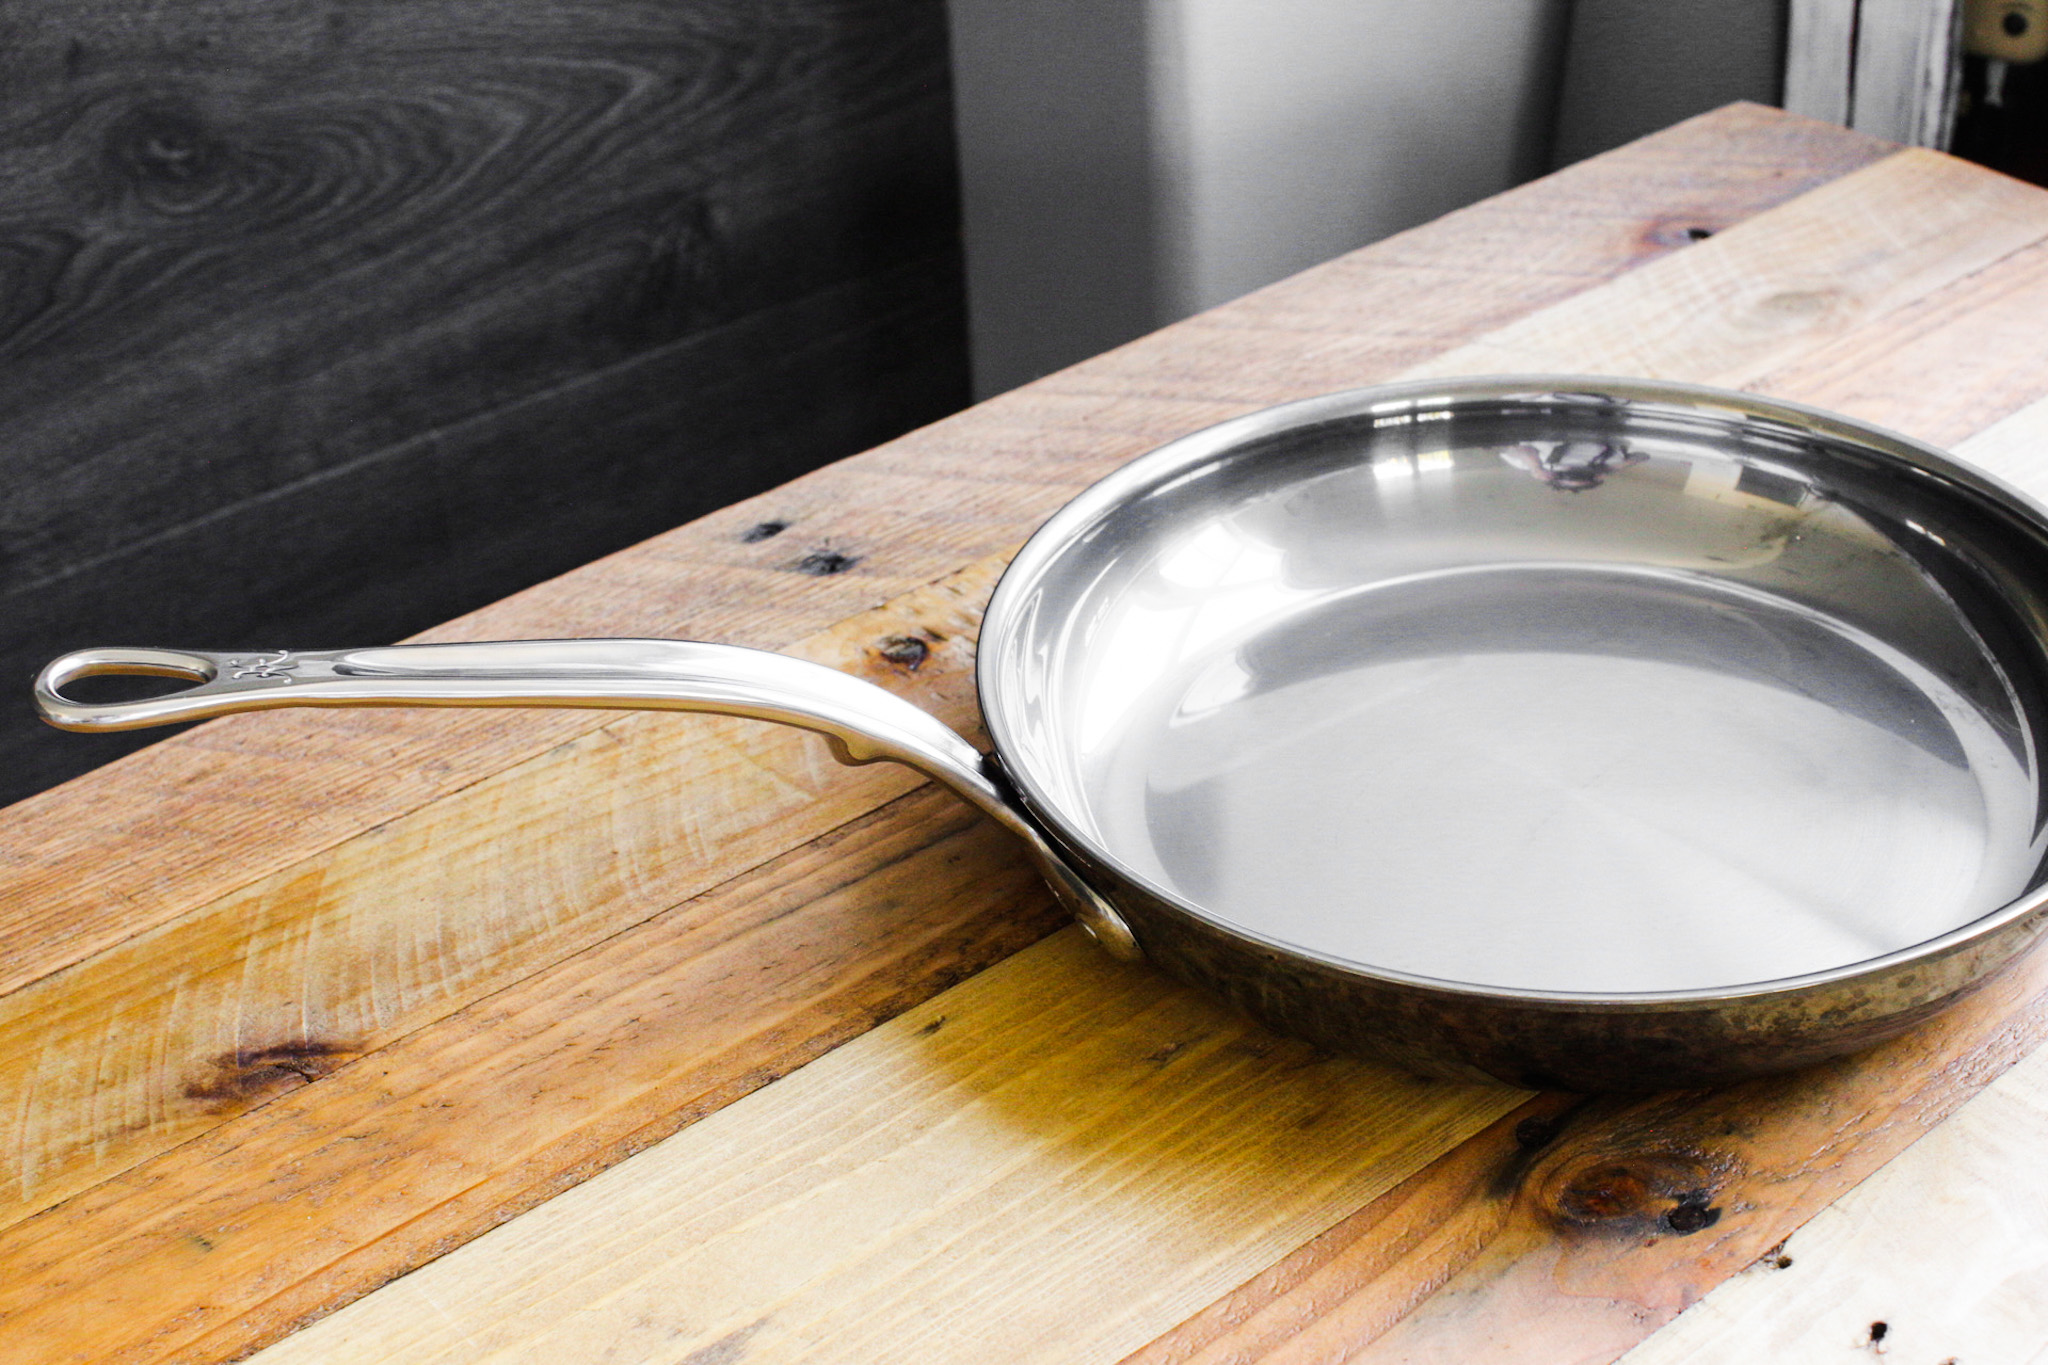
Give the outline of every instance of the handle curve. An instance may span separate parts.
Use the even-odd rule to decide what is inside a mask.
[[[883,688],[819,664],[747,647],[654,639],[583,639],[404,645],[335,651],[220,652],[155,648],[99,648],[76,651],[52,661],[36,677],[33,694],[43,720],[58,728],[83,732],[124,730],[283,707],[431,706],[527,706],[698,711],[784,722],[822,734],[844,764],[898,761],[945,784],[1024,840],[1035,864],[1074,918],[1114,956],[1134,961],[1143,954],[1121,916],[1078,875],[1015,795],[996,758],[984,756],[943,722]],[[78,678],[111,674],[162,676],[189,679],[195,686],[149,699],[95,704],[67,699],[61,689]]]

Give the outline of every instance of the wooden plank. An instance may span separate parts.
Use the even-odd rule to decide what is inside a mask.
[[[471,1361],[499,1352],[513,1358],[714,1359],[1076,1362],[1112,1358],[1187,1300],[1315,1231],[1322,1208],[1370,1196],[1517,1101],[1513,1090],[1425,1082],[1272,1039],[1234,1015],[1145,971],[1119,967],[1068,929],[567,1194],[254,1357],[264,1362]]]
[[[108,629],[130,636],[206,622],[224,643],[280,624],[408,633],[958,407],[967,399],[957,204],[942,0],[811,0],[754,8],[691,0],[549,0],[508,21],[502,6],[470,0],[160,6],[137,0],[26,0],[10,7],[0,117],[0,250],[9,283],[0,311],[0,448],[10,487],[0,571],[0,666],[12,675]],[[0,725],[0,800],[124,740],[69,745],[14,711]],[[740,463],[763,442],[720,449],[722,401],[782,435],[773,459],[750,471]],[[620,401],[620,368],[656,369],[673,426]],[[736,388],[728,367],[697,362],[724,339],[777,357]],[[516,417],[570,434],[540,455],[492,438]],[[882,285],[925,302],[907,319]],[[586,513],[532,525],[569,502]]]
[[[1358,1362],[1450,1359],[1543,1364],[1610,1361],[1769,1249],[1928,1131],[2048,1036],[2048,956],[2037,953],[1961,1008],[1876,1051],[1813,1070],[1715,1093],[1588,1103],[1541,1096],[1131,1356],[1125,1365],[1300,1365],[1336,1358]],[[2048,430],[2048,401],[2037,401],[1962,446],[1959,453],[2044,495],[2048,480],[2037,437]],[[1674,1228],[1671,1215],[1689,1199],[1701,1212]],[[1940,400],[1922,385],[1904,395]],[[1789,1351],[1754,1358],[1808,1359]]]
[[[2008,457],[1991,454],[1972,433],[1984,432],[2037,394],[2048,371],[2048,328],[2041,323],[2048,306],[2048,248],[2037,244],[1950,288],[1931,294],[1897,311],[1885,327],[1849,337],[1762,376],[1757,386],[1767,391],[1815,395],[1812,401],[1852,414],[1910,410],[1913,434],[1945,447],[1970,438],[1965,448],[1988,461]],[[2017,443],[2016,429],[1997,436],[2001,448]],[[1912,394],[1903,410],[1896,394]]]
[[[1737,388],[2040,241],[2048,224],[2048,193],[1939,154],[1911,148],[1865,170],[1843,177],[1686,253],[1496,331],[1416,368],[1415,375],[1571,370],[1699,380]]]
[[[1908,1150],[1624,1357],[1625,1365],[1673,1365],[1739,1359],[1863,1363],[1879,1352],[1898,1360],[2038,1362],[2048,1350],[2048,1186],[2040,1174],[2040,1149],[2048,1130],[2048,1050],[2037,1050]]]
[[[1011,545],[1081,486],[1154,443],[1247,407],[1381,378],[1511,317],[1688,246],[1688,225],[1722,226],[1883,155],[1885,145],[1759,108],[1735,106],[1343,259],[1297,284],[1284,284],[507,600],[429,634],[435,639],[638,633],[782,647]],[[0,829],[0,991],[39,977],[587,731],[594,722],[568,713],[359,714],[249,717],[213,724],[124,760],[101,777],[11,806]],[[1376,341],[1332,359],[1325,343],[1357,337],[1363,322]]]
[[[655,348],[573,382],[456,422],[184,521],[0,599],[0,671],[23,679],[61,651],[102,640],[205,640],[227,648],[281,639],[382,640],[411,633],[851,451],[867,447],[956,407],[959,357],[930,344],[955,327],[960,301],[939,263],[926,260],[763,309],[733,323]],[[39,788],[167,737],[162,730],[86,736],[54,733],[23,710],[0,734],[0,801]]]
[[[1489,1156],[1502,1141],[1500,1129],[1474,1149],[1454,1152],[1427,1177],[1425,1188],[1409,1187],[1394,1197],[1423,1249],[1414,1260],[1387,1264],[1383,1237],[1367,1238],[1353,1226],[1348,1243],[1379,1258],[1363,1280],[1371,1289],[1337,1331],[1356,1331],[1359,1325],[1397,1323],[1387,1341],[1423,1340],[1429,1355],[1456,1354],[1477,1328],[1512,1321],[1533,1323],[1525,1337],[1538,1359],[1581,1336],[1601,1349],[1617,1351],[1640,1336],[1659,1313],[1676,1313],[1687,1293],[1713,1283],[1742,1263],[1741,1248],[1788,1217],[1802,1216],[1838,1189],[1811,1168],[1810,1151],[1851,1131],[1873,1163],[1902,1143],[1918,1122],[1959,1101],[1996,1071],[2001,1054],[1980,1048],[1984,1032],[2003,1026],[2013,1049],[2037,1035],[2041,981],[2028,980],[1981,997],[1974,1013],[1957,1014],[1940,1028],[1914,1035],[1920,1054],[1901,1049],[1839,1065],[1844,1093],[1840,1103],[1811,1110],[1813,1075],[1731,1091],[1719,1103],[1681,1097],[1632,1106],[1615,1102],[1577,1112],[1573,1140],[1556,1145],[1515,1141],[1515,1126],[1505,1130],[1509,1146],[1549,1148],[1542,1164],[1528,1163],[1536,1194],[1489,1203],[1469,1199],[1475,1179],[1496,1180],[1500,1165]],[[649,1321],[665,1329],[680,1327],[675,1316],[663,1312],[619,1311],[612,1288],[581,1286],[562,1290],[559,1317],[575,1320],[583,1349],[634,1352],[638,1324]],[[423,1310],[409,1292],[386,1292],[365,1300],[336,1335],[310,1335],[309,1351],[427,1349],[404,1332]],[[923,1310],[980,1331],[981,1312],[1009,1311],[1003,1288],[1014,1269],[993,1264],[979,1282],[959,1266],[948,1290],[920,1290]],[[1642,1190],[1635,1203],[1605,1219],[1592,1217],[1586,1235],[1559,1247],[1558,1211],[1593,1207],[1606,1179],[1618,1171],[1621,1186]],[[1580,325],[1587,305],[1575,299],[1553,310],[1582,357],[1596,363],[1605,358],[1591,339],[1611,335],[1614,348],[1639,346],[1637,335],[1625,325],[1603,331]],[[494,1253],[482,1248],[518,1244],[478,1242],[468,1275],[539,1294],[518,1250]],[[463,1289],[449,1304],[434,1292],[452,1341],[471,1331],[487,1334],[509,1319],[501,1302],[468,1310],[474,1292]],[[1125,1292],[1151,1296],[1149,1326],[1171,1327],[1166,1307],[1193,1292],[1169,1267],[1160,1267],[1154,1279],[1124,1282]],[[1575,1269],[1601,1284],[1606,1317],[1582,1307],[1574,1290],[1558,1294],[1542,1267],[1569,1253]],[[863,1284],[890,1283],[899,1275],[914,1275],[916,1248],[898,1247],[862,1264]],[[1681,1206],[1725,1226],[1703,1245],[1683,1240],[1706,1227],[1668,1226],[1662,1239],[1651,1234]],[[1722,249],[1745,260],[1767,261],[1772,257],[1755,239],[1770,223],[1762,218],[1747,237],[1730,232]],[[562,1349],[552,1317],[505,1348],[527,1353]],[[1313,1304],[1328,1305],[1327,1283],[1292,1262],[1278,1278],[1304,1290]],[[746,1350],[777,1358],[801,1354],[802,1344],[773,1333],[747,1338]],[[1886,178],[1869,172],[1870,197],[1850,210],[1880,215],[1896,198]],[[1640,274],[1608,287],[1631,292],[1634,306],[1655,317],[1665,303],[1640,285]],[[1181,1248],[1185,1257],[1206,1265],[1205,1257],[1235,1257],[1229,1246],[1211,1246],[1189,1230]],[[1297,1214],[1310,1230],[1343,1217],[1346,1208],[1334,1200]],[[1654,269],[1670,276],[1674,292],[1689,289],[1699,266],[1675,259]],[[1405,1318],[1401,1315],[1437,1281],[1455,1272],[1454,1293],[1429,1298],[1423,1309]],[[1048,1175],[1051,1185],[1015,1196],[1035,1205],[1064,1198],[1064,1187]],[[930,1237],[937,1240],[976,1235],[950,1212]],[[1744,367],[1750,359],[1726,348],[1709,348],[1702,362]],[[842,1292],[834,1279],[816,1304],[806,1297],[800,1312],[833,1313],[825,1301]],[[1429,1228],[1428,1213],[1456,1207],[1466,1212],[1443,1228]],[[1971,251],[1957,253],[1964,266],[1949,275],[1959,288],[1972,283]],[[1662,1249],[1631,1260],[1616,1250],[1634,1247],[1640,1234]],[[1731,1191],[1721,1204],[1687,1203],[1694,1190],[1720,1191]],[[770,1254],[756,1243],[733,1252],[749,1265]],[[1755,344],[1763,354],[1780,354],[1781,339],[1766,333]],[[1375,1225],[1392,1224],[1388,1205],[1359,1215]],[[1109,1223],[1091,1235],[1119,1237],[1113,1209],[1101,1215]],[[722,1338],[697,1336],[692,1322],[684,1336],[697,1347],[709,1347]],[[550,1273],[560,1276],[566,1266],[581,1274],[582,1263],[572,1258],[552,1263]],[[1097,1335],[1114,1342],[1126,1326],[1119,1320]],[[1141,1141],[1137,1116],[1129,1116],[1130,1142]],[[774,1306],[756,1296],[747,1305],[759,1313]],[[609,1195],[623,1216],[630,1195]],[[1790,226],[1804,232],[1799,215],[1783,209]],[[655,1154],[650,1152],[618,1168],[624,1173]],[[1908,414],[1909,392],[1892,415]],[[1516,1121],[1542,1116],[1543,1111],[1522,1111]],[[1606,316],[1626,321],[1627,310],[1615,309]],[[1922,238],[1905,234],[1903,252]],[[1219,1359],[1243,1343],[1226,1342]],[[1516,323],[1525,338],[1539,330]],[[1731,296],[1730,308],[1741,308],[1741,297]],[[1710,372],[1679,377],[1717,378]],[[613,1191],[639,1187],[614,1183]],[[1749,1137],[1731,1140],[1730,1129]],[[1295,1299],[1280,1314],[1299,1308]],[[1863,344],[1853,335],[1843,344]],[[1719,326],[1710,315],[1702,325]]]

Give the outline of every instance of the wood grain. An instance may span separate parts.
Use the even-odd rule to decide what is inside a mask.
[[[406,634],[957,408],[966,401],[963,308],[942,5],[935,0],[817,0],[758,8],[685,0],[558,0],[517,13],[487,0],[186,6],[38,1],[10,7],[2,112],[0,445],[14,496],[0,525],[0,664],[19,674],[51,651],[105,637],[200,631],[229,642],[279,629]],[[46,734],[16,706],[0,726],[0,799],[101,749]]]
[[[1186,1300],[1318,1229],[1322,1209],[1366,1198],[1516,1102],[1513,1090],[1425,1082],[1272,1039],[1235,1015],[1148,972],[1120,967],[1068,929],[569,1193],[256,1356],[268,1365],[297,1361],[681,1360],[700,1350],[712,1359],[1078,1362],[1111,1358]]]
[[[1946,447],[1971,437],[1967,450],[1980,449],[1973,435],[2002,420],[2039,391],[2048,367],[2048,329],[2040,324],[2048,302],[2048,247],[2035,245],[1967,279],[1900,309],[1881,334],[1856,335],[1796,360],[1762,377],[1758,386],[1769,391],[1810,393],[1827,406],[1852,413],[1882,412],[1899,406],[1894,394],[1910,393],[1914,435]]]
[[[1760,219],[1734,226],[1697,249],[1647,267],[1602,289],[1510,324],[1417,368],[1414,375],[1579,370],[1658,378],[1684,378],[1739,388],[2038,243],[2048,231],[2048,193],[1933,152],[1909,149],[1811,192]],[[1871,328],[1864,350],[1888,344],[1899,329]],[[1970,290],[1950,306],[1969,308]]]
[[[1978,998],[1919,1032],[1853,1059],[1717,1092],[1686,1092],[1640,1102],[1545,1099],[1508,1116],[1483,1135],[1128,1358],[1125,1365],[1298,1365],[1335,1360],[1368,1364],[1445,1360],[1562,1365],[1612,1361],[1723,1281],[1756,1262],[1809,1218],[1919,1138],[2048,1036],[2048,965],[2038,956]],[[1380,1229],[1391,1222],[1412,1232],[1392,1237]]]
[[[361,1057],[286,1052],[242,1059],[210,1088],[223,1110],[245,1110],[196,1139],[89,1191],[0,1239],[0,1341],[9,1360],[102,1362],[227,1360],[397,1276],[736,1099],[1055,929],[1065,920],[999,832],[929,785],[700,897],[677,906]]]

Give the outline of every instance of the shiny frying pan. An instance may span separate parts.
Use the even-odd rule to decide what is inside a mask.
[[[2048,516],[2024,496],[1918,442],[1805,407],[1695,387],[1605,378],[1512,377],[1401,384],[1295,402],[1203,430],[1141,457],[1083,493],[1033,536],[997,586],[980,635],[978,681],[993,757],[894,695],[821,666],[736,647],[653,640],[503,642],[232,655],[180,649],[90,649],[54,661],[36,683],[45,718],[68,729],[119,729],[279,706],[529,705],[697,709],[781,720],[824,733],[845,761],[897,760],[929,772],[1022,837],[1064,902],[1104,946],[1222,995],[1278,1030],[1429,1073],[1589,1091],[1699,1085],[1797,1066],[1892,1036],[1956,998],[2033,942],[2048,922],[2040,738],[2048,691]],[[63,697],[67,681],[94,673],[159,673],[198,684],[153,700],[89,706]]]

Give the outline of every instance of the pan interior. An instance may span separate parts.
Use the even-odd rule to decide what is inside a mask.
[[[1918,944],[1983,915],[2027,890],[2042,859],[2031,734],[2011,677],[1957,600],[1967,575],[1929,508],[1903,519],[1824,451],[1701,427],[1553,412],[1534,440],[1526,415],[1460,412],[1432,433],[1343,423],[1238,451],[1117,510],[1076,566],[1050,577],[1033,621],[1053,622],[1004,665],[1035,670],[1023,749],[1036,795],[1133,875],[1216,919],[1323,959],[1490,987],[1610,994],[1728,987],[1834,968]]]

